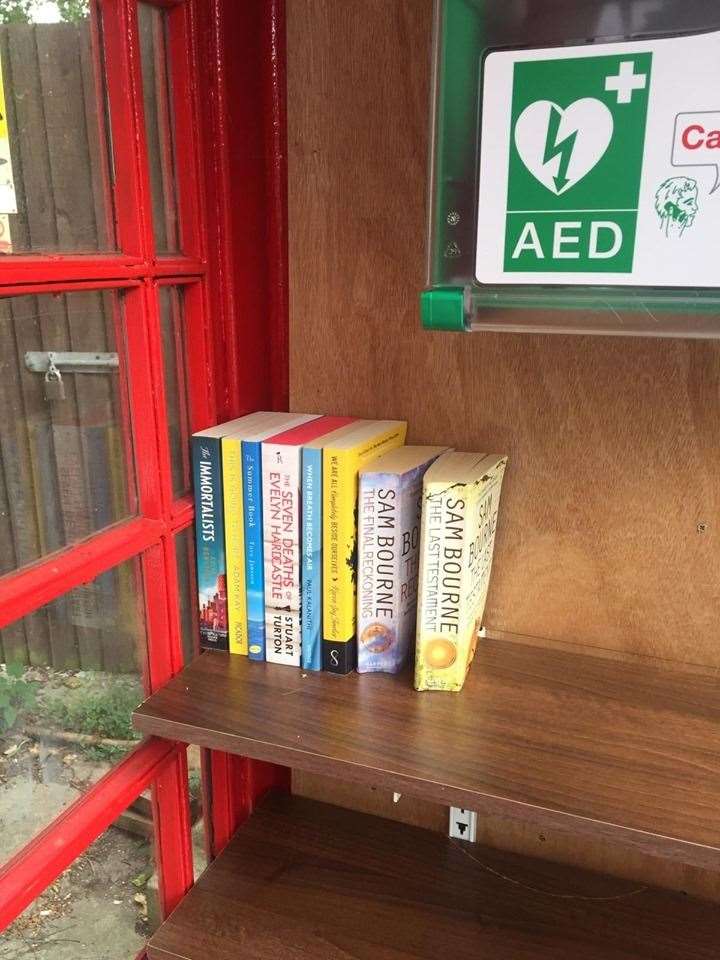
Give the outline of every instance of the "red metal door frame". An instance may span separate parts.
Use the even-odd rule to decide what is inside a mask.
[[[183,284],[192,430],[255,408],[287,405],[287,308],[284,141],[284,13],[282,0],[149,0],[166,9],[173,76],[177,180],[183,254],[160,258],[154,254],[135,0],[98,0],[103,22],[104,59],[115,153],[119,253],[104,255],[12,256],[0,260],[0,295],[67,292],[84,289],[115,289],[124,293],[126,341],[131,374],[129,392],[139,488],[140,514],[0,580],[0,626],[5,625],[129,558],[140,556],[145,583],[148,648],[146,687],[154,690],[182,667],[175,537],[193,523],[190,498],[172,501],[157,293],[157,283]],[[153,787],[163,911],[169,912],[192,883],[185,748],[151,738],[138,747],[0,869],[0,930],[48,886],[149,784]],[[288,785],[288,771],[220,753],[204,758],[206,798],[210,798],[212,849],[218,851],[269,785]]]
[[[139,517],[114,526],[0,580],[0,624],[7,624],[131,557],[139,557],[145,588],[145,616],[148,647],[144,676],[145,687],[150,692],[182,667],[174,535],[193,521],[190,503],[172,503],[156,279],[167,276],[202,285],[206,270],[202,254],[197,143],[183,150],[182,164],[194,179],[184,176],[178,186],[184,255],[162,259],[154,254],[139,60],[136,9],[134,0],[99,0],[103,31],[93,22],[93,41],[97,48],[101,34],[113,143],[119,254],[10,256],[0,261],[0,296],[28,293],[70,293],[83,289],[116,290],[124,301],[120,319],[125,333],[117,342],[130,370],[127,383],[139,504]],[[151,739],[140,745],[0,869],[0,929],[6,925],[72,862],[148,785],[152,785],[156,827],[156,853],[163,910],[170,910],[192,883],[185,748]],[[193,347],[190,403],[195,427],[212,422],[214,411],[202,380],[207,367],[208,343],[204,297],[188,298],[186,314]],[[173,50],[192,50],[191,17],[187,1],[170,11],[168,28]],[[180,129],[189,130],[196,122],[194,101],[186,97],[172,104]],[[187,72],[186,61],[177,70]],[[186,85],[176,88],[185,95]]]
[[[288,409],[287,188],[285,101],[285,0],[246,0],[242,3],[213,0],[193,3],[199,47],[199,75],[208,83],[199,89],[206,109],[201,115],[203,140],[214,148],[202,152],[208,242],[218,255],[208,261],[209,311],[214,319],[215,368],[224,372],[216,381],[217,422],[259,409]],[[270,787],[290,788],[288,769],[214,751],[204,751],[203,765],[211,774],[204,780],[211,792],[211,850],[217,855],[253,808],[254,804]]]

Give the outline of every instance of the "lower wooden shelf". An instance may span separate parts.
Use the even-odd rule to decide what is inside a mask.
[[[611,878],[451,840],[431,832],[301,798],[277,794],[269,796],[149,942],[149,960],[414,960],[625,960],[717,960],[720,931],[720,912],[717,905]]]

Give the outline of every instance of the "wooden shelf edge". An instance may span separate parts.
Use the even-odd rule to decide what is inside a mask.
[[[462,694],[416,694],[402,677],[312,674],[217,653],[204,654],[137,709],[132,720],[139,732],[402,793],[442,804],[471,808],[486,816],[511,816],[545,829],[623,845],[649,856],[712,871],[720,864],[720,832],[714,829],[714,812],[720,805],[720,748],[716,737],[720,716],[720,694],[714,681],[571,652],[521,644],[517,639],[485,641]]]
[[[339,760],[332,760],[332,773],[328,772],[328,758],[297,749],[293,749],[232,734],[196,728],[182,723],[156,718],[143,713],[141,707],[133,715],[133,725],[140,733],[161,737],[318,774],[329,775],[342,780],[379,787],[452,806],[476,810],[480,816],[508,816],[534,824],[540,830],[553,830],[625,846],[643,854],[706,870],[718,870],[720,862],[720,830],[718,846],[704,845],[542,807],[508,798],[464,789],[445,784],[422,781],[376,767],[370,774],[367,767]]]

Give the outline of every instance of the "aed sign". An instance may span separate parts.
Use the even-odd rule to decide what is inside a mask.
[[[490,53],[484,63],[476,276],[483,284],[591,284],[660,287],[720,287],[720,33],[648,41]]]

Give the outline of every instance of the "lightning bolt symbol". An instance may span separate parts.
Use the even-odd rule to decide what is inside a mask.
[[[578,131],[576,130],[562,140],[558,142],[558,136],[559,128],[563,113],[552,106],[549,120],[543,161],[543,165],[546,164],[556,156],[560,157],[557,175],[553,177],[558,194],[562,191],[569,181],[567,174],[569,164],[573,151]]]

